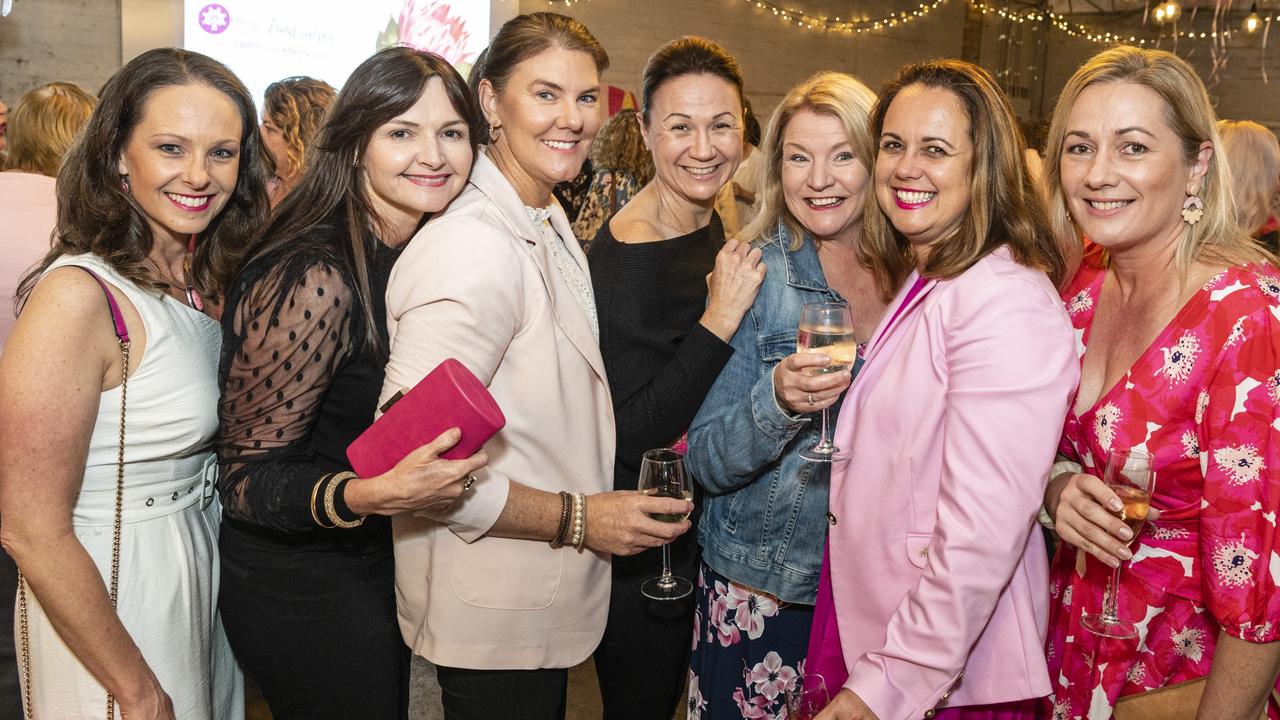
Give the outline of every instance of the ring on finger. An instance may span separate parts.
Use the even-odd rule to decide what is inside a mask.
[[[815,405],[815,397],[813,392],[807,393],[807,398],[808,404],[812,406]]]
[[[466,481],[463,484],[462,488],[464,492],[469,491],[477,479],[474,473],[468,473]]]

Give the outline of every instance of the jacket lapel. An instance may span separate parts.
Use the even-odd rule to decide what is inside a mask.
[[[928,279],[915,295],[907,299],[907,296],[919,277],[914,270],[904,283],[898,294],[887,310],[867,349],[865,360],[868,364],[883,347],[890,336],[905,323],[909,315],[913,314],[923,300],[938,284],[937,279]]]
[[[572,290],[557,268],[537,228],[529,217],[524,204],[513,187],[482,149],[477,155],[470,181],[492,201],[512,231],[525,242],[525,248],[537,267],[547,290],[556,323],[578,351],[585,358],[602,382],[607,382],[601,352],[587,316],[578,303]],[[572,239],[563,244],[569,255],[583,270],[589,282],[590,276],[585,256],[574,238],[570,225],[561,207],[553,200],[550,219],[552,226],[562,238]]]

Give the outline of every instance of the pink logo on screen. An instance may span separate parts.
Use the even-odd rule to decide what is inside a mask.
[[[453,9],[449,3],[436,0],[405,0],[398,19],[398,41],[414,48],[436,53],[455,66],[471,59],[467,46],[469,34],[462,19],[453,14]]]
[[[230,18],[228,11],[221,5],[217,4],[210,4],[205,6],[200,10],[198,21],[202,29],[211,34],[219,34],[226,30],[229,24]]]

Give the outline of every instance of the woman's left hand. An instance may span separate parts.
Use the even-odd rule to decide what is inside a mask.
[[[847,689],[841,689],[828,705],[818,715],[814,720],[879,720],[874,712],[852,691]]]

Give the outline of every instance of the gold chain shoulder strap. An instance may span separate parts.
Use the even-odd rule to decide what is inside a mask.
[[[122,362],[120,412],[114,508],[111,566],[109,585],[109,595],[113,609],[117,606],[124,484],[125,427],[127,399],[127,383],[130,365],[130,341],[117,305],[102,280],[90,271],[106,293],[116,327]],[[18,604],[21,664],[24,698],[24,709],[27,720],[35,720],[34,706],[31,688],[31,674],[29,628],[25,578],[19,569],[18,578]],[[115,712],[114,696],[108,691],[106,698],[106,720],[114,720]]]

